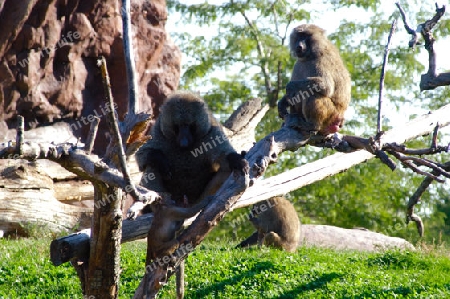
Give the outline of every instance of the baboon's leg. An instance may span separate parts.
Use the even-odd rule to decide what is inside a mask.
[[[241,248],[246,247],[257,244],[258,240],[258,233],[256,230],[251,236],[246,239],[236,246],[236,248]]]
[[[281,237],[276,233],[271,231],[271,232],[265,234],[263,244],[268,246],[272,246],[283,249],[283,241]]]

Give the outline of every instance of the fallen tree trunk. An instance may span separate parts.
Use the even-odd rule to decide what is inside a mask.
[[[45,173],[41,171],[33,165],[35,163],[17,159],[15,160],[0,160],[0,205],[1,209],[0,218],[0,229],[4,235],[14,235],[27,236],[38,230],[41,234],[47,232],[53,232],[70,231],[77,227],[89,227],[93,209],[73,206],[61,203],[54,197],[53,186],[53,180]]]
[[[299,246],[313,246],[326,248],[365,251],[379,251],[389,249],[401,249],[414,250],[414,246],[406,240],[397,237],[393,237],[363,229],[348,229],[325,225],[302,225]],[[87,261],[89,254],[90,229],[86,229],[77,233],[60,238],[53,241],[50,246],[50,258],[53,264],[57,266],[69,261],[78,262],[82,262]],[[123,225],[121,242],[124,243],[147,237],[147,232],[150,227],[153,216],[152,214],[146,214],[134,220],[124,220]]]
[[[232,208],[235,209],[245,207],[270,198],[274,196],[283,195],[325,178],[344,171],[353,166],[357,165],[375,157],[374,155],[364,150],[360,150],[352,153],[337,153],[322,159],[292,169],[264,180],[256,181],[254,186],[248,188]],[[409,140],[432,133],[436,126],[444,127],[450,124],[450,104],[427,114],[387,131],[381,138],[383,144],[395,142],[401,144]]]
[[[77,233],[53,240],[50,245],[50,259],[55,266],[57,266],[70,260],[84,262],[88,260],[89,254],[89,242],[91,234],[90,229],[86,229]],[[153,214],[146,214],[133,220],[129,220],[127,219],[122,222],[122,234],[121,243],[124,243],[139,239],[142,239],[146,237],[153,218]]]

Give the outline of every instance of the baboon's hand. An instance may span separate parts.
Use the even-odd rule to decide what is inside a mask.
[[[242,175],[247,175],[249,172],[249,164],[247,160],[242,155],[235,152],[227,155],[227,159],[229,164],[230,169],[233,171],[237,171]]]
[[[278,103],[278,112],[279,116],[281,119],[285,119],[285,117],[288,113],[287,109],[289,104],[287,95],[285,95]]]

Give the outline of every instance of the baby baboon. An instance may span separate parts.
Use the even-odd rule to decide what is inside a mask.
[[[288,200],[283,197],[274,197],[266,201],[263,201],[254,205],[250,214],[250,220],[257,230],[249,237],[240,243],[237,247],[245,247],[257,244],[271,246],[285,250],[289,252],[294,252],[298,246],[300,239],[300,229],[301,224],[297,213],[293,205]]]
[[[299,120],[299,126],[309,131],[317,132],[322,135],[326,135],[337,132],[344,122],[344,115],[351,98],[351,81],[349,73],[342,60],[336,47],[326,37],[322,28],[311,24],[305,24],[295,27],[290,36],[290,51],[297,59],[292,73],[291,80],[286,87],[286,94],[278,103],[279,116],[284,119],[287,114],[287,107],[290,106],[290,114],[298,114]]]
[[[172,94],[161,108],[161,112],[151,131],[152,138],[140,148],[136,155],[136,159],[140,170],[144,172],[140,184],[151,190],[158,192],[169,192],[175,202],[180,203],[187,197],[190,205],[200,200],[208,184],[216,174],[220,173],[229,175],[234,170],[247,174],[249,169],[248,162],[234,150],[223,131],[219,122],[213,117],[206,104],[201,98],[191,93],[184,92]],[[221,186],[210,186],[210,195]]]

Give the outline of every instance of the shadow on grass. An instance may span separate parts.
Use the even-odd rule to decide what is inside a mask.
[[[293,289],[284,293],[276,298],[278,299],[282,299],[297,298],[299,294],[300,294],[307,291],[311,291],[323,288],[326,284],[336,279],[340,278],[344,276],[343,274],[333,273],[326,273],[328,274],[324,274],[317,278],[307,283],[300,285]]]
[[[251,268],[246,271],[232,277],[210,285],[210,286],[199,289],[192,294],[192,298],[202,298],[213,292],[222,291],[226,288],[224,287],[230,285],[235,285],[239,282],[248,278],[253,278],[257,274],[266,270],[274,268],[273,263],[269,262],[259,262]]]
[[[396,297],[405,298],[418,298],[424,291],[428,295],[422,295],[420,298],[448,298],[448,292],[450,288],[450,284],[445,286],[447,287],[441,288],[437,293],[433,294],[437,297],[432,297],[428,294],[429,292],[424,286],[420,285],[416,285],[412,286],[407,286],[409,287],[402,286],[386,289],[377,289],[369,290],[365,291],[360,294],[351,298],[359,299],[370,298],[398,298]],[[427,296],[423,297],[422,296]]]

